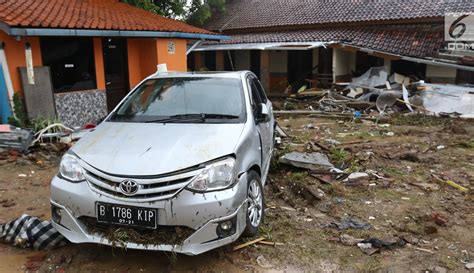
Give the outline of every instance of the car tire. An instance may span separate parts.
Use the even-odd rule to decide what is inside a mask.
[[[246,223],[246,227],[244,231],[244,236],[250,237],[258,234],[259,228],[262,223],[263,223],[265,211],[265,202],[263,189],[260,176],[257,172],[253,171],[248,172],[247,194],[247,198]]]

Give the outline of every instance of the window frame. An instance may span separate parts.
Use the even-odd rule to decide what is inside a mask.
[[[40,37],[40,48],[43,66],[49,66],[53,93],[65,93],[88,90],[95,90],[98,88],[97,81],[95,51],[93,37],[71,37],[54,36],[50,37]],[[65,41],[67,41],[67,45],[71,46],[74,42],[79,44],[79,49],[73,54],[67,56],[63,56],[53,62],[47,54],[57,48],[64,48]],[[81,66],[78,60],[82,60],[86,59],[89,64],[87,70],[79,71],[80,70],[74,71],[74,81],[72,84],[60,79],[66,76],[69,68],[65,65],[71,63],[71,59],[73,60],[74,68]],[[77,76],[83,73],[87,73],[90,78],[90,86],[86,85],[88,87],[73,87],[78,83],[85,80]],[[88,46],[85,49],[89,54],[84,54],[84,45]],[[55,44],[59,46],[56,47],[50,47]],[[88,55],[87,58],[83,55]]]

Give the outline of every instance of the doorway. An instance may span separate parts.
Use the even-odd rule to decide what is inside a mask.
[[[103,38],[102,42],[104,63],[105,77],[107,101],[108,112],[114,109],[117,104],[126,96],[129,91],[128,69],[127,48],[126,38]]]
[[[311,78],[312,74],[313,65],[313,61],[312,50],[289,50],[288,53],[287,72],[288,70],[288,82],[292,87],[292,91],[298,90],[301,86],[305,84],[305,78]]]

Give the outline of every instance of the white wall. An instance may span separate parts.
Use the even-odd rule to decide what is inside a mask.
[[[250,51],[248,50],[236,50],[235,53],[235,69],[238,70],[249,70],[250,68]]]
[[[426,79],[434,83],[455,83],[456,80],[457,70],[454,68],[439,66],[431,65],[427,65],[426,75]]]
[[[384,58],[384,65],[387,69],[388,75],[391,75],[391,60],[386,58]]]
[[[333,53],[333,62],[334,80],[336,80],[336,76],[348,75],[351,74],[351,71],[355,70],[356,58],[356,53],[354,52],[348,51],[341,48],[334,48]]]
[[[441,77],[456,78],[456,74],[457,70],[454,68],[439,66],[431,65],[427,65],[426,77]]]
[[[287,51],[285,50],[272,50],[270,51],[269,52],[269,72],[272,73],[287,73]]]

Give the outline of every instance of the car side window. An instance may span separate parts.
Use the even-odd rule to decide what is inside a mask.
[[[258,91],[258,88],[253,79],[254,78],[249,77],[247,79],[250,90],[252,100],[251,103],[252,111],[255,117],[257,110],[257,105],[258,105],[263,102]]]
[[[258,79],[254,78],[252,78],[252,80],[254,83],[257,89],[257,91],[261,100],[262,103],[267,103],[267,98],[264,90],[263,87]]]

